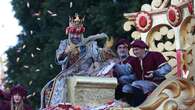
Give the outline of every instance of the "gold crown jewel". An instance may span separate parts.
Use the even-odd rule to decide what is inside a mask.
[[[75,13],[75,16],[71,17],[69,15],[69,23],[73,24],[74,25],[83,25],[84,19],[84,17],[79,16],[78,13]]]
[[[79,16],[78,13],[75,13],[75,16],[71,17],[69,15],[69,25],[66,29],[66,34],[71,33],[76,34],[80,34],[85,32],[85,27],[83,26],[84,18],[84,17]]]

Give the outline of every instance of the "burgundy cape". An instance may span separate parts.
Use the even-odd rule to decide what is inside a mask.
[[[120,62],[120,64],[127,64],[127,63],[131,65],[131,67],[133,63],[135,66],[136,59],[137,61],[136,57],[132,56],[128,56],[123,62]],[[113,72],[113,76],[118,78],[117,74],[114,70]]]
[[[152,81],[158,84],[159,84],[159,81],[154,80],[154,78],[147,78],[143,76],[148,75],[150,74],[148,72],[157,70],[160,66],[166,63],[166,60],[162,54],[158,52],[153,52],[149,51],[146,55],[142,60],[142,62],[139,58],[135,58],[137,59],[132,61],[131,59],[129,62],[132,66],[133,68],[133,70],[136,74],[137,79],[140,80],[147,80]]]
[[[118,84],[115,90],[115,99],[118,100],[124,97],[124,92],[123,94],[122,89],[123,85]],[[135,62],[136,58],[132,56],[129,56],[122,62],[119,63],[122,64],[120,63],[124,64],[128,64],[126,63],[133,64],[131,63]],[[118,72],[113,71],[113,76],[117,78],[118,80],[119,77],[117,73]]]

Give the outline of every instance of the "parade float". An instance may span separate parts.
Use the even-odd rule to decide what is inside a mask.
[[[56,110],[60,109],[65,110],[73,109],[78,110],[82,109],[101,110],[108,110],[106,109],[115,110],[195,110],[195,72],[195,59],[195,21],[193,7],[195,5],[192,0],[154,0],[149,4],[143,4],[140,12],[130,13],[125,13],[124,16],[127,20],[124,25],[124,31],[130,31],[133,26],[136,27],[136,31],[132,32],[131,36],[134,39],[140,39],[146,42],[149,46],[149,50],[158,51],[162,53],[166,59],[173,69],[170,73],[166,75],[167,79],[160,84],[147,98],[142,104],[136,107],[126,107],[125,105],[113,101],[114,97],[114,90],[117,84],[117,80],[114,78],[106,77],[84,76],[80,76],[74,75],[66,79],[66,87],[63,85],[60,90],[63,97],[59,95],[59,99],[63,99],[66,95],[66,101],[62,100],[57,103],[59,101],[52,101],[55,94],[55,87],[57,81],[64,78],[63,71],[47,84],[43,89],[41,95],[41,109]],[[64,93],[64,88],[67,88],[67,93],[68,94]],[[130,51],[131,55],[133,53]],[[111,67],[107,65],[106,67]]]

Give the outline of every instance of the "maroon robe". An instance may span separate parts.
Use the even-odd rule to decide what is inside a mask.
[[[133,64],[136,62],[137,58],[133,56],[128,56],[123,62],[123,64],[127,64],[127,63],[132,65]]]
[[[123,94],[122,89],[123,85],[122,85],[118,83],[118,84],[115,90],[115,99],[118,100],[124,97],[124,92]],[[131,64],[134,62],[135,62],[136,58],[132,56],[128,56],[123,62],[118,62],[121,64],[128,64],[126,63]],[[117,78],[118,81],[119,76],[117,72],[113,71],[113,76]]]
[[[127,64],[127,63],[131,65],[131,67],[133,63],[135,66],[135,63],[137,59],[136,57],[132,56],[128,56],[123,62],[119,62],[119,64]],[[113,75],[114,77],[118,77],[117,73],[114,71],[113,70]]]
[[[152,81],[158,84],[159,84],[159,81],[157,81],[153,78],[146,78],[145,75],[149,75],[150,74],[149,72],[157,70],[160,66],[166,63],[166,60],[162,54],[158,52],[154,52],[148,51],[145,57],[141,60],[139,58],[135,58],[137,59],[132,61],[132,59],[128,62],[132,65],[133,69],[133,70],[136,74],[137,79],[140,80],[147,80]]]

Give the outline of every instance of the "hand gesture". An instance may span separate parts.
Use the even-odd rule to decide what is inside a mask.
[[[153,73],[155,72],[151,71],[150,71],[146,73],[148,74],[143,76],[146,78],[153,78]]]
[[[64,51],[65,54],[67,54],[71,52],[71,47],[69,46],[67,46]]]

